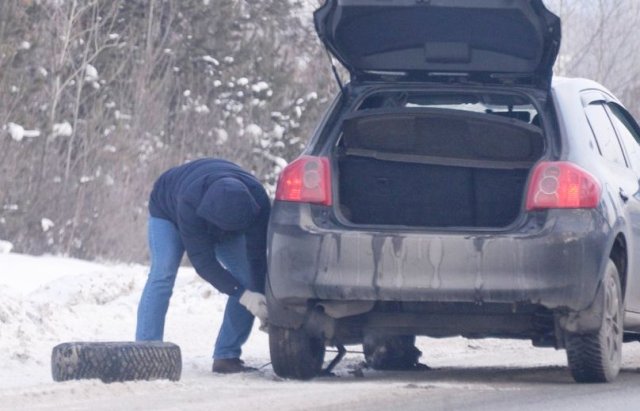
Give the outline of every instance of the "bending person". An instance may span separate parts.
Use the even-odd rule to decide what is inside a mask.
[[[266,323],[267,315],[264,287],[266,268],[266,233],[270,209],[270,201],[263,187],[255,177],[233,163],[217,159],[200,159],[168,170],[157,179],[150,195],[148,233],[151,262],[150,272],[138,306],[136,341],[163,340],[165,319],[178,269],[185,250],[197,273],[221,292],[229,295],[222,324],[213,351],[213,372],[229,373],[253,370],[240,359],[242,346],[249,337],[255,316]]]

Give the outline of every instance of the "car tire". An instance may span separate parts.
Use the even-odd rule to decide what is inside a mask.
[[[611,259],[608,263],[603,281],[603,291],[602,296],[603,312],[601,324],[597,332],[585,334],[572,333],[567,335],[566,348],[569,368],[575,381],[582,383],[601,383],[613,381],[618,374],[621,366],[621,354],[623,339],[623,304],[621,284],[617,268]]]
[[[418,360],[422,353],[415,346],[415,336],[411,335],[406,335],[402,336],[366,336],[363,345],[363,350],[366,362],[368,366],[376,370],[413,370],[419,364]]]
[[[161,342],[70,342],[57,345],[53,348],[51,363],[53,381],[62,381],[86,379],[99,379],[106,383],[136,380],[147,380],[166,379],[177,382],[180,378],[182,366],[180,348],[176,344]]]
[[[312,337],[302,328],[296,329],[280,327],[271,325],[269,328],[269,340],[271,360],[274,372],[281,377],[302,380],[308,380],[313,378],[321,372],[324,359],[325,349],[324,341],[318,338]]]

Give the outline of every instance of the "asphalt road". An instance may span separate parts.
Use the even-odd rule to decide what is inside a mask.
[[[577,384],[572,380],[566,367],[532,367],[528,368],[462,368],[433,370],[409,383],[404,387],[409,391],[405,395],[387,400],[378,398],[375,402],[353,406],[349,410],[383,411],[396,409],[404,411],[445,410],[502,411],[523,410],[549,411],[556,410],[602,411],[611,410],[622,411],[640,410],[640,369],[625,368],[614,383],[606,384]],[[383,375],[380,380],[393,380],[393,375]]]
[[[104,384],[96,380],[41,384],[28,387],[0,390],[0,410],[87,410],[94,411],[131,410],[284,411],[288,410],[349,411],[396,411],[462,410],[479,411],[528,410],[631,411],[640,410],[640,343],[625,344],[623,351],[623,370],[615,382],[608,384],[577,384],[571,378],[563,351],[532,348],[525,343],[493,341],[464,341],[460,339],[446,339],[441,341],[426,340],[421,348],[426,351],[431,347],[429,356],[424,360],[434,368],[421,372],[383,372],[366,370],[358,376],[353,372],[362,358],[352,354],[336,369],[338,376],[303,382],[279,379],[267,365],[260,372],[225,376],[211,374],[208,360],[202,360],[203,366],[191,366],[185,370],[183,379],[177,383],[163,381]]]

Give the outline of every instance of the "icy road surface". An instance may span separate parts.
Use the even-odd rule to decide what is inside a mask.
[[[188,269],[180,271],[167,321],[166,339],[182,346],[183,374],[180,382],[159,381],[106,384],[94,380],[55,383],[51,380],[49,359],[53,345],[67,341],[127,341],[133,337],[137,302],[146,277],[146,267],[99,264],[55,257],[32,257],[14,254],[0,254],[0,410],[223,410],[227,411],[258,410],[465,410],[638,410],[640,406],[640,343],[625,344],[623,370],[616,383],[601,385],[578,385],[573,382],[566,367],[565,352],[532,347],[527,341],[418,338],[418,344],[423,353],[423,361],[434,369],[424,372],[379,372],[365,370],[363,376],[352,373],[363,359],[360,354],[349,354],[336,370],[337,377],[316,379],[310,382],[284,381],[275,376],[269,364],[267,335],[255,329],[245,348],[244,359],[250,365],[263,368],[258,372],[243,375],[221,376],[210,373],[212,346],[222,315],[225,299]]]

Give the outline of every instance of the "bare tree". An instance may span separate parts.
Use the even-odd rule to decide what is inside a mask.
[[[146,200],[153,180],[166,168],[200,156],[219,156],[235,161],[257,174],[272,191],[278,174],[286,162],[298,155],[335,88],[326,59],[313,30],[307,3],[297,0],[218,0],[209,2],[201,0],[6,0],[0,3],[0,169],[0,238],[14,242],[17,251],[33,253],[54,252],[89,258],[100,257],[139,261],[145,257]],[[16,140],[8,128],[10,123],[41,137]]]
[[[640,116],[640,91],[639,87],[640,57],[635,49],[640,41],[640,2],[632,0],[596,0],[588,1],[566,0],[547,0],[546,4],[562,18],[563,26],[563,43],[556,70],[557,74],[575,77],[584,77],[596,80],[611,89],[614,93],[622,98],[624,102],[633,113]]]

